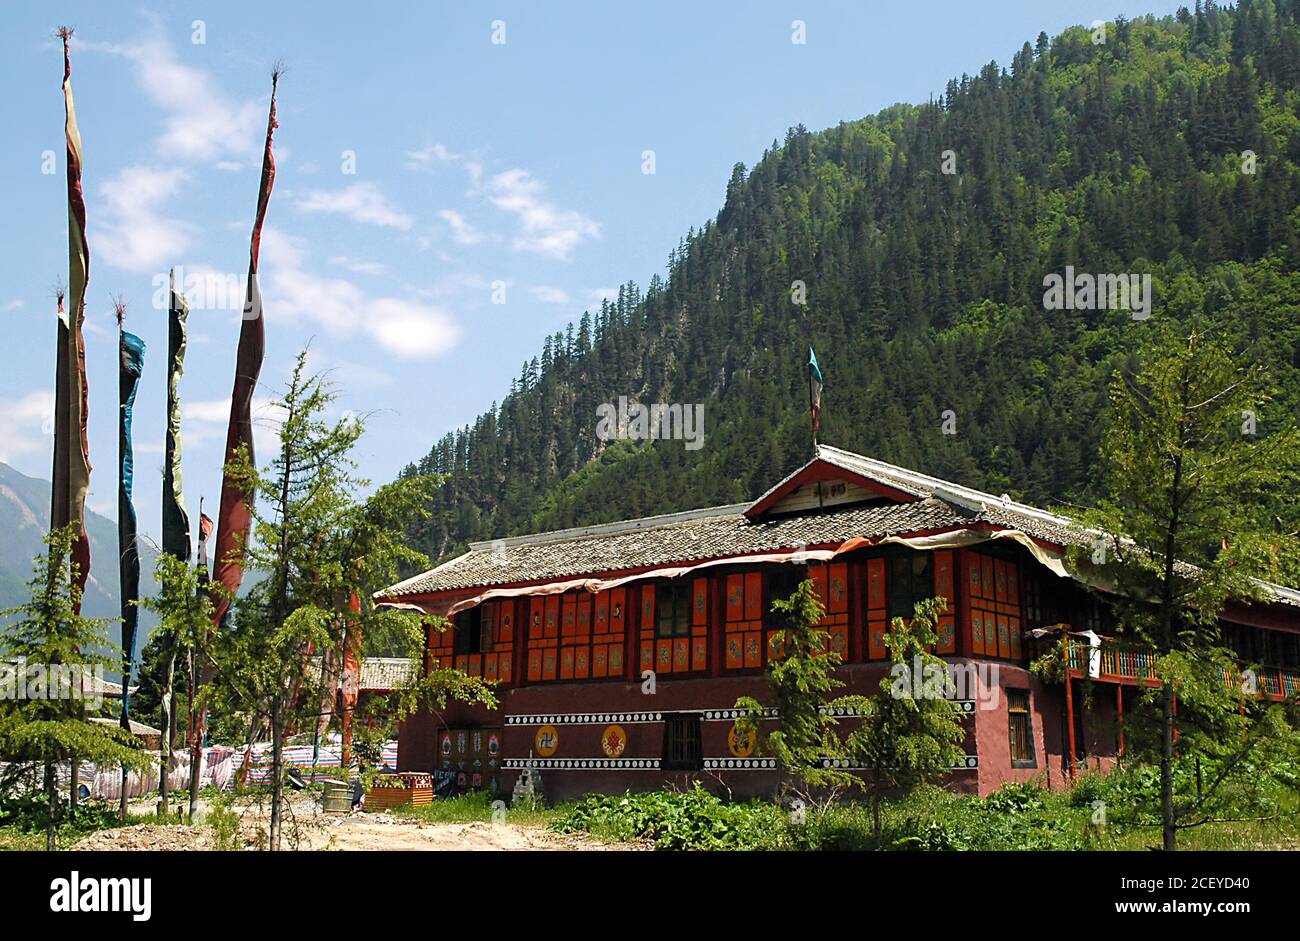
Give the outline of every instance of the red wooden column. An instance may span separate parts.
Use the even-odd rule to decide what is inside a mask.
[[[1123,719],[1123,684],[1116,684],[1116,703],[1118,726],[1118,750],[1117,759],[1123,759],[1125,750]]]
[[[1067,773],[1072,779],[1075,771],[1076,746],[1072,686],[1070,655],[1071,642],[1067,632],[1064,645],[1065,658],[1066,707],[1067,715],[1066,721],[1068,750],[1067,763]]]

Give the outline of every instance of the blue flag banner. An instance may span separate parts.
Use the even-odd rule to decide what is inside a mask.
[[[130,684],[138,618],[137,600],[139,592],[140,566],[137,538],[137,521],[132,499],[133,473],[132,414],[143,366],[145,343],[138,337],[122,329],[120,335],[119,393],[120,397],[119,428],[119,493],[118,520],[120,595],[122,624],[122,646],[123,724],[128,720],[128,688]]]

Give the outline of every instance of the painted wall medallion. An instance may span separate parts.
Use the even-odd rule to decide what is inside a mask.
[[[557,729],[551,725],[544,725],[537,730],[534,743],[537,754],[542,757],[552,757],[558,749],[559,738]]]
[[[601,743],[602,750],[608,758],[620,758],[626,749],[628,741],[627,733],[620,725],[609,725],[602,734]]]
[[[742,730],[733,724],[728,733],[728,745],[730,753],[735,757],[746,758],[752,756],[756,743],[756,731],[752,729]]]

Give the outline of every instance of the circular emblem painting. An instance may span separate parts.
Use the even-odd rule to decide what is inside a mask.
[[[754,752],[756,741],[756,732],[752,729],[743,732],[734,723],[728,734],[728,747],[733,756],[743,758],[750,757]]]
[[[602,734],[601,746],[605,755],[610,758],[619,758],[626,749],[628,740],[626,731],[620,725],[609,725]]]
[[[539,728],[535,736],[535,750],[540,757],[552,757],[558,749],[559,738],[557,729],[551,725],[545,725]]]

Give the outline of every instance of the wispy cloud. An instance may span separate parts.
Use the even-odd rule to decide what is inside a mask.
[[[463,214],[451,209],[444,209],[439,211],[437,215],[446,223],[451,231],[453,239],[458,243],[464,245],[472,245],[477,244],[483,240],[483,234],[467,221]]]
[[[361,181],[339,190],[330,191],[314,190],[295,204],[302,211],[340,214],[358,222],[406,230],[410,230],[415,218],[393,206],[378,186],[370,181]]]
[[[5,312],[16,311],[22,309],[25,305],[25,301],[21,299],[15,299],[8,302],[2,307]]]
[[[570,300],[569,292],[557,287],[540,285],[529,288],[529,294],[535,299],[543,303],[552,304],[567,304]]]
[[[330,263],[342,267],[351,272],[356,273],[380,276],[389,274],[391,270],[390,266],[381,262],[359,260],[340,255],[330,258]]]
[[[484,173],[483,163],[476,158],[462,153],[453,152],[442,144],[433,144],[417,150],[406,152],[406,168],[423,172],[433,172],[438,163],[450,163],[462,166],[469,176],[472,187],[477,188],[481,183]]]
[[[53,419],[54,395],[51,390],[35,390],[13,399],[0,399],[0,461],[11,462],[21,455],[49,447]]]
[[[224,444],[229,422],[231,402],[229,397],[223,399],[182,401],[181,412],[186,446],[197,448],[210,443]],[[259,464],[266,464],[278,448],[281,411],[274,398],[267,396],[255,396],[251,404],[251,411],[254,439],[254,451]]]
[[[182,62],[169,42],[156,27],[154,34],[133,42],[118,44],[89,42],[79,43],[82,47],[121,56],[132,64],[137,85],[163,112],[163,130],[157,142],[158,151],[183,160],[221,160],[224,169],[255,159],[258,151],[258,130],[264,120],[266,103],[254,100],[238,101],[225,94],[208,72]]]
[[[188,178],[187,172],[179,168],[158,168],[140,165],[128,166],[101,185],[103,209],[91,217],[91,243],[99,257],[111,266],[137,272],[157,270],[188,248],[193,226],[168,215],[165,210],[166,202],[176,195]]]
[[[446,352],[460,342],[461,330],[449,313],[441,307],[402,297],[371,297],[354,282],[345,279],[322,277],[306,269],[307,250],[305,241],[268,226],[263,232],[263,290],[268,298],[267,305],[280,315],[318,324],[330,335],[346,338],[359,334],[368,335],[389,353],[407,359],[433,358]]]
[[[578,211],[562,208],[543,198],[545,186],[524,169],[516,168],[492,176],[487,188],[489,199],[497,207],[517,217],[519,229],[512,243],[516,249],[540,254],[566,261],[575,247],[587,240],[599,237],[600,227],[596,222]]]

